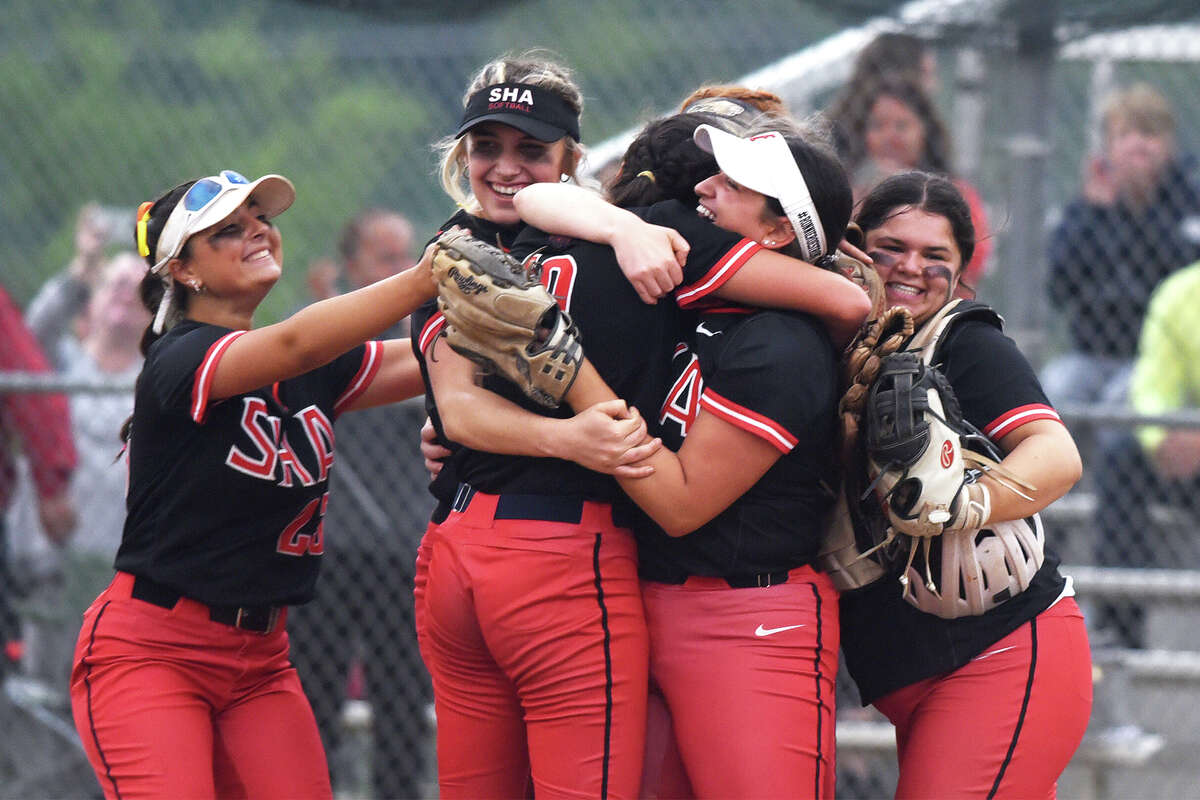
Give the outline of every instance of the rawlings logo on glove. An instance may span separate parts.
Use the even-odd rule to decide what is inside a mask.
[[[933,537],[947,531],[982,527],[990,513],[990,498],[984,486],[967,481],[960,432],[965,426],[955,397],[946,379],[934,368],[925,366],[916,352],[898,352],[885,357],[866,403],[866,450],[872,485],[895,530],[916,537]]]
[[[561,310],[553,297],[521,263],[498,248],[478,240],[464,230],[452,229],[439,238],[433,260],[433,276],[438,285],[438,305],[446,320],[446,339],[454,350],[513,382],[529,397],[545,407],[557,407],[573,383],[583,359],[579,330],[566,312]]]

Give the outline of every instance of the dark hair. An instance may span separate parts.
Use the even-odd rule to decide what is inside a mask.
[[[968,204],[956,186],[946,177],[919,171],[909,171],[887,177],[870,191],[862,201],[856,219],[865,234],[879,227],[898,212],[911,208],[943,217],[949,222],[952,234],[961,255],[959,275],[970,261],[975,249],[976,235]]]
[[[171,213],[187,191],[197,180],[193,179],[178,185],[159,197],[152,205],[146,228],[146,241],[149,252],[144,258],[149,268],[154,266],[157,260],[156,250],[160,236]],[[142,303],[154,317],[157,311],[165,289],[165,283],[161,277],[152,273],[148,270],[140,283],[139,292]],[[140,348],[143,355],[147,355],[150,345],[160,336],[152,331],[152,322],[145,330],[141,339]],[[186,310],[188,299],[186,292],[176,292],[175,299],[181,309]],[[190,254],[190,239],[180,251],[178,257],[185,258]],[[136,245],[136,227],[134,235]]]
[[[853,172],[870,156],[866,151],[866,132],[872,110],[879,99],[889,97],[898,101],[913,111],[923,125],[924,141],[919,163],[910,166],[917,169],[949,175],[952,165],[951,142],[948,131],[931,98],[919,85],[912,81],[895,77],[881,80],[862,93],[858,98],[861,103],[860,113],[848,119],[849,128],[843,132],[849,134],[844,144],[843,158],[848,169]]]
[[[921,76],[923,58],[932,52],[929,43],[913,34],[902,32],[886,32],[878,35],[861,50],[855,62],[851,83],[856,83],[861,87],[862,81],[888,73],[911,79],[918,80]]]
[[[784,138],[800,171],[821,221],[826,243],[825,256],[832,254],[844,236],[853,210],[853,194],[845,169],[831,148],[794,134],[785,134]],[[796,238],[779,252],[799,258],[804,257],[799,241],[800,231],[795,231]],[[776,216],[783,216],[785,212],[778,198],[767,196],[767,211]]]
[[[148,268],[139,285],[139,294],[142,304],[150,312],[152,320],[158,309],[165,291],[165,284],[162,278],[149,270],[157,261],[157,245],[168,218],[187,191],[197,180],[193,179],[180,184],[158,197],[151,206],[146,227],[146,242],[149,252],[144,258]],[[153,332],[153,320],[142,333],[139,348],[143,356],[147,355],[150,347],[161,335]],[[132,419],[131,415],[122,425],[119,434],[122,442],[128,442]],[[188,292],[175,292],[175,301],[185,311],[189,300]],[[178,257],[187,258],[190,253],[190,239],[181,250]],[[135,220],[134,239],[135,250],[138,246]]]
[[[647,206],[659,201],[673,199],[689,204],[699,202],[694,190],[695,185],[719,171],[714,157],[695,144],[693,137],[696,127],[708,121],[706,116],[695,114],[676,114],[649,122],[626,150],[618,172],[609,183],[607,188],[610,201],[621,207]]]

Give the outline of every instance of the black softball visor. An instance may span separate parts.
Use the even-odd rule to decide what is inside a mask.
[[[568,135],[576,141],[580,141],[579,117],[562,97],[539,87],[517,83],[503,83],[486,87],[473,94],[468,101],[456,137],[460,137],[478,124],[494,121],[511,126],[541,141],[552,143]]]

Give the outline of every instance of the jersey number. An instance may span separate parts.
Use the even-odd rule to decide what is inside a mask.
[[[277,544],[277,552],[287,555],[302,556],[307,554],[316,555],[323,553],[323,520],[328,504],[328,491],[320,497],[312,499],[280,535]],[[307,528],[315,515],[317,519],[317,523],[314,531],[310,534],[300,532]]]
[[[541,264],[541,281],[563,310],[570,311],[573,294],[577,273],[577,266],[574,258],[569,255],[556,255],[541,260],[536,254],[526,261],[526,266],[530,267],[536,262],[532,259],[537,258]]]

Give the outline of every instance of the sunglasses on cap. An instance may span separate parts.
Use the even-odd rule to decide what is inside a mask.
[[[223,170],[218,174],[197,180],[187,191],[172,212],[165,225],[157,247],[158,253],[162,255],[152,268],[152,272],[159,273],[171,259],[177,256],[188,236],[195,232],[191,224],[193,220],[201,215],[222,196],[232,190],[250,183],[242,174],[232,170]]]

